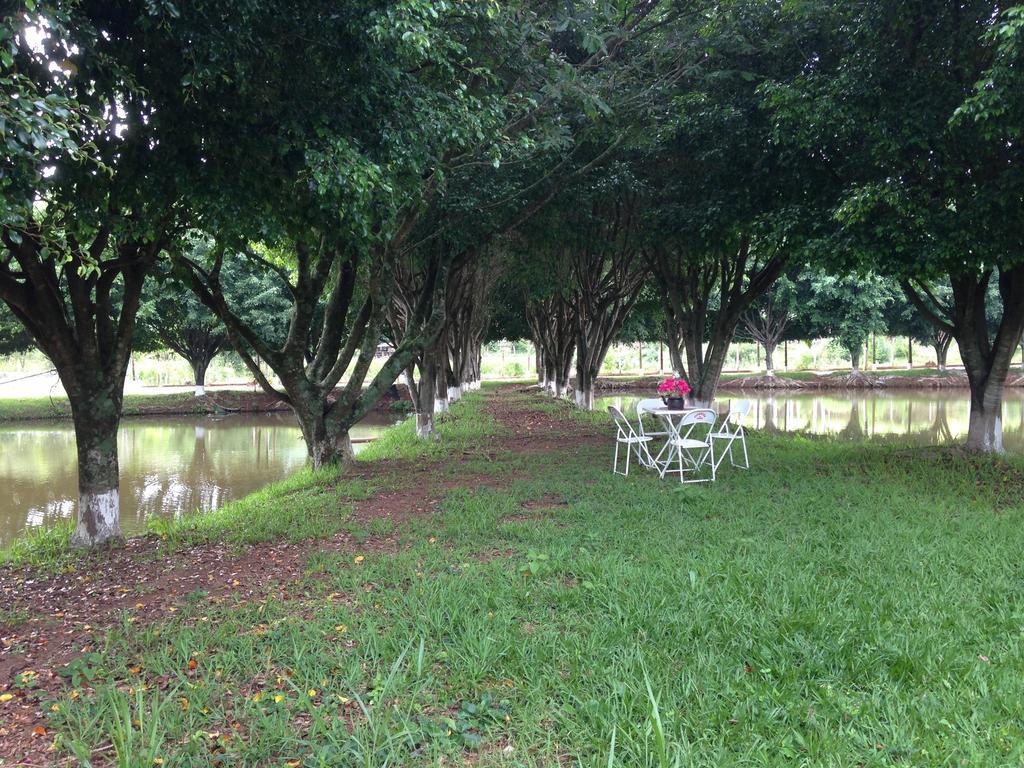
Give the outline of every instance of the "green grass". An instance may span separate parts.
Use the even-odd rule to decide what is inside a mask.
[[[65,671],[68,691],[56,701],[43,702],[61,749],[84,760],[96,749],[115,766],[271,765],[338,766],[475,765],[490,766],[1011,766],[1024,761],[1024,545],[1023,462],[961,458],[954,453],[759,435],[750,437],[752,470],[725,470],[712,487],[683,487],[648,476],[614,477],[609,472],[611,447],[568,443],[560,453],[497,456],[494,471],[514,466],[503,489],[483,488],[473,480],[448,492],[437,515],[402,526],[397,552],[318,553],[309,558],[307,579],[280,598],[216,606],[197,594],[155,627],[125,623],[95,640],[95,652]],[[294,504],[312,516],[337,504],[338,479],[299,475],[290,487],[226,508],[217,536],[277,516],[292,520]],[[479,407],[484,395],[473,395],[444,422],[442,440],[410,449],[400,436],[377,447],[416,457],[456,456],[474,440],[500,432]],[[606,422],[601,414],[576,414],[557,403],[517,396],[584,424]]]
[[[123,409],[123,416],[136,416],[154,412],[191,414],[209,412],[209,406],[197,400],[190,390],[189,392],[146,394],[128,394],[124,396]],[[71,414],[70,406],[66,397],[62,394],[48,397],[0,398],[0,421],[8,421],[29,419],[70,418]],[[255,397],[251,390],[217,390],[209,393],[216,400],[229,405],[236,400]],[[260,397],[258,391],[255,396]]]

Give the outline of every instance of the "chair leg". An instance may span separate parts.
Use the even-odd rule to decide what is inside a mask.
[[[728,453],[731,457],[731,440],[728,440],[729,444],[724,452],[720,453],[716,463],[720,464]],[[712,444],[714,443],[714,439],[711,440]],[[715,468],[717,471],[717,464]],[[712,461],[716,461],[713,459],[712,457]],[[713,452],[711,456],[713,457]]]
[[[617,465],[618,461],[619,447],[620,442],[616,440],[614,456],[613,465],[613,474],[618,474]]]
[[[632,448],[631,444],[627,444],[626,468],[624,475],[628,477],[630,465],[630,460],[632,452]]]
[[[745,441],[745,434],[740,436],[743,450],[744,463],[742,468],[749,469],[749,460],[747,452],[747,447]]]
[[[714,440],[709,440],[709,445],[708,449],[710,453],[711,478],[711,482],[715,482],[716,478],[716,463],[714,453]],[[731,452],[731,441],[729,449]]]

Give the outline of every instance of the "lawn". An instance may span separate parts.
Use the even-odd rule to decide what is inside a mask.
[[[1020,766],[1024,757],[1024,543],[1023,462],[979,459],[891,444],[862,446],[791,436],[751,435],[751,470],[724,469],[712,487],[684,487],[648,476],[612,477],[610,431],[603,414],[581,414],[533,393],[470,393],[442,425],[440,442],[415,446],[407,423],[376,448],[347,492],[345,478],[304,475],[280,492],[228,507],[208,525],[185,522],[162,532],[171,540],[280,537],[284,521],[320,505],[320,518],[352,525],[352,507],[369,494],[365,473],[380,464],[379,486],[399,485],[417,463],[428,465],[444,489],[433,512],[406,515],[393,527],[367,525],[353,548],[312,549],[286,590],[214,600],[201,589],[181,596],[175,610],[143,626],[126,610],[108,631],[93,631],[89,651],[61,670],[61,690],[34,693],[31,675],[16,695],[38,698],[59,751],[98,766],[395,766],[414,765],[544,766]],[[392,533],[388,546],[373,543],[384,529]]]
[[[217,390],[210,392],[210,399],[205,401],[195,397],[192,391],[148,394],[128,394],[123,397],[123,416],[132,416],[156,414],[197,414],[208,413],[214,410],[211,400],[230,408],[246,410],[267,410],[275,401],[262,393],[249,390]],[[28,419],[71,418],[70,401],[62,394],[52,396],[34,397],[0,398],[0,421]]]

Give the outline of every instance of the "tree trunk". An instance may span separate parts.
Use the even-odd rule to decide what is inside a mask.
[[[434,410],[436,414],[442,414],[447,412],[449,403],[447,397],[447,381],[444,369],[444,364],[439,361],[435,363]]]
[[[943,373],[947,371],[947,360],[948,352],[952,337],[946,334],[940,334],[934,345],[937,359],[937,367],[938,371]]]
[[[700,378],[689,382],[691,386],[691,399],[694,405],[701,407],[711,407],[714,399],[728,353],[728,343],[723,340],[713,340],[709,347],[710,355],[699,362],[694,361],[691,365],[691,370],[701,370]],[[699,343],[696,347],[698,355],[701,353]]]
[[[858,344],[847,349],[851,358],[851,370],[853,374],[859,374],[860,372],[861,344]]]
[[[685,370],[680,352],[680,342],[669,343],[670,362],[671,362],[673,376],[678,377],[682,376]]]
[[[766,371],[767,376],[771,377],[775,376],[773,357],[775,349],[774,345],[770,343],[766,343],[764,346],[765,351]]]
[[[205,378],[210,360],[194,360],[190,362],[194,373],[195,393],[196,398],[205,396]]]
[[[119,523],[119,471],[117,447],[117,435],[121,408],[109,397],[99,395],[88,399],[73,398],[71,402],[76,435],[79,474],[79,501],[77,523],[70,541],[72,548],[89,548],[109,544],[123,539]]]
[[[415,377],[416,364],[410,364],[404,373],[407,388],[409,392],[411,401],[413,405],[414,412],[418,413],[420,409],[420,389]]]
[[[428,438],[434,436],[435,432],[436,390],[437,367],[436,358],[436,348],[423,351],[422,357],[420,377],[418,384],[418,405],[416,415],[416,433],[419,438]]]
[[[319,401],[312,401],[294,408],[307,449],[309,464],[315,471],[334,465],[348,466],[354,456],[350,438],[347,430],[332,434],[328,427],[325,415],[319,408]]]
[[[576,380],[576,385],[574,393],[576,406],[584,410],[593,410],[594,402],[594,385],[595,377],[586,362],[581,362],[581,358],[585,358],[587,356],[577,353]]]
[[[983,387],[975,387],[972,382],[969,426],[967,440],[967,448],[988,453],[1002,453],[1004,449],[1001,423],[1003,382],[995,382]]]

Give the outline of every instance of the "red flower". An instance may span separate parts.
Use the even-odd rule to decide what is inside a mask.
[[[659,394],[669,397],[682,397],[689,393],[691,389],[685,379],[669,377],[662,381],[659,385],[657,390]]]

